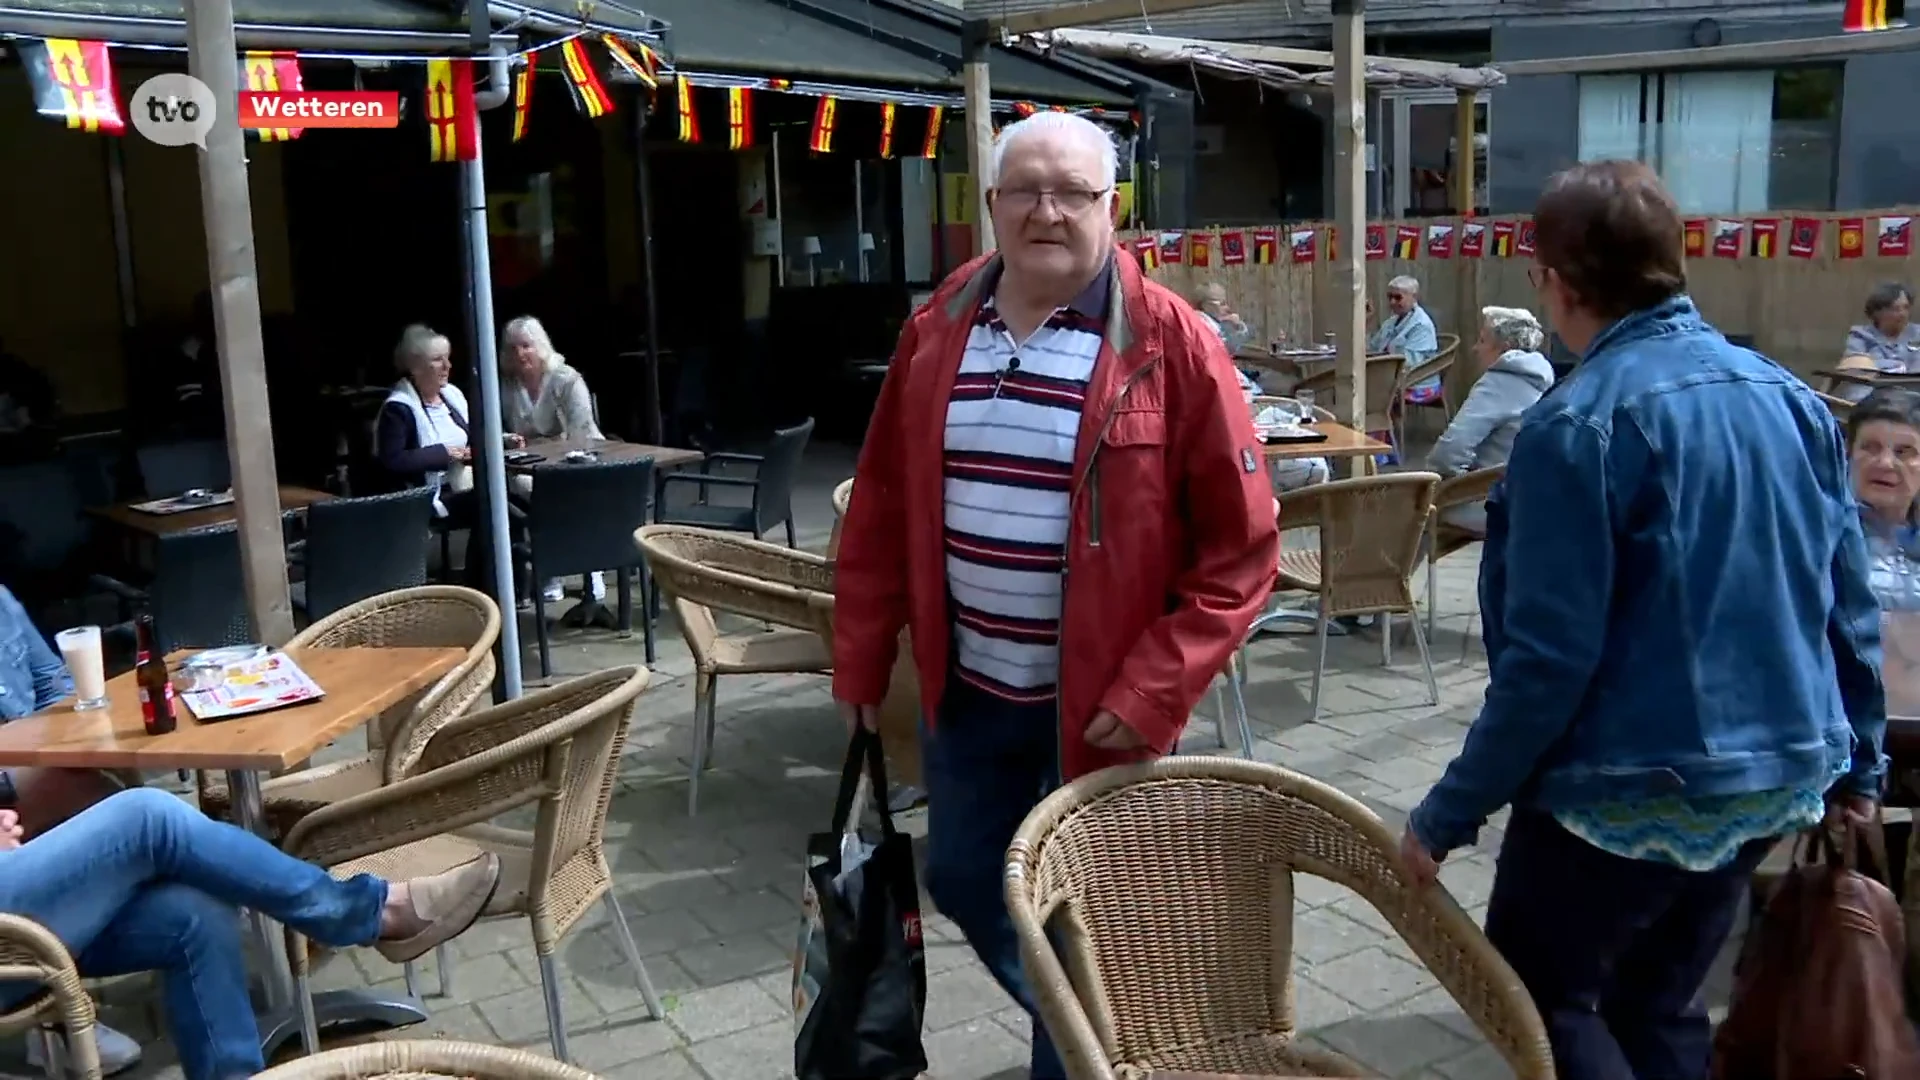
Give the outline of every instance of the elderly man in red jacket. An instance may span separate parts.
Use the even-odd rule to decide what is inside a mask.
[[[836,586],[834,694],[851,721],[872,725],[887,689],[900,629],[909,626],[922,689],[924,769],[929,805],[928,890],[1005,988],[1032,1011],[1000,885],[1005,850],[1023,817],[1061,780],[1171,751],[1197,702],[1239,643],[1275,581],[1278,539],[1265,463],[1230,358],[1198,313],[1114,248],[1116,153],[1110,137],[1085,118],[1047,111],[1005,127],[994,148],[990,209],[1001,250],[957,270],[905,327],[870,424],[843,530]],[[1061,1080],[1062,1068],[1036,1019],[1033,1077]]]

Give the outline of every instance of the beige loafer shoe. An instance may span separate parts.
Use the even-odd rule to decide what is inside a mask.
[[[409,881],[410,899],[416,912],[425,922],[424,929],[406,938],[382,940],[375,943],[376,950],[391,963],[406,963],[422,956],[471,927],[495,895],[501,875],[501,866],[497,855],[490,853],[439,875]]]

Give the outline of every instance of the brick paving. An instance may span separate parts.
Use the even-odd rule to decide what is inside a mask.
[[[608,829],[619,896],[669,1013],[664,1021],[649,1020],[609,929],[596,915],[560,948],[571,1051],[578,1065],[603,1075],[661,1080],[771,1080],[792,1075],[788,975],[805,833],[826,826],[843,737],[824,677],[735,677],[721,680],[714,770],[703,783],[700,815],[689,820],[685,795],[693,694],[690,661],[670,622],[662,628],[655,682],[641,699]],[[1442,564],[1439,628],[1432,646],[1441,701],[1429,706],[1411,640],[1395,645],[1392,667],[1383,669],[1376,637],[1333,639],[1319,720],[1308,722],[1312,637],[1268,636],[1252,647],[1248,696],[1261,759],[1312,775],[1360,798],[1395,830],[1453,755],[1478,705],[1487,673],[1476,633],[1468,634],[1477,552],[1471,548]],[[1510,1073],[1372,908],[1342,887],[1302,876],[1297,891],[1295,976],[1300,1029],[1389,1077],[1417,1080],[1480,1080]],[[1023,1076],[1029,1026],[972,957],[950,922],[929,916],[926,1043],[935,1080],[1011,1080]],[[393,1036],[468,1039],[545,1050],[545,1023],[534,952],[523,920],[480,925],[456,943],[451,997],[429,996],[430,1024]],[[827,492],[852,469],[849,453],[831,446],[810,450],[803,493],[796,497],[802,547],[823,548],[831,521]],[[604,631],[561,631],[553,654],[560,677],[641,660],[640,641]],[[1462,906],[1479,919],[1489,892],[1498,827],[1448,861],[1441,877]],[[319,986],[400,985],[401,971],[365,949],[339,956],[316,977]],[[152,993],[138,980],[110,992],[105,1019],[144,1039],[155,1038]],[[1197,713],[1182,750],[1211,753],[1216,747],[1209,698]],[[138,1075],[175,1075],[170,1050],[156,1038]],[[437,972],[427,963],[419,984],[430,995],[438,990]]]

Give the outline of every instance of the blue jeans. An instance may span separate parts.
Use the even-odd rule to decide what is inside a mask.
[[[0,910],[38,920],[66,944],[83,976],[102,977],[160,970],[169,1025],[187,1080],[230,1080],[263,1070],[258,1028],[249,999],[238,905],[278,919],[326,946],[344,947],[369,943],[377,938],[388,884],[368,874],[337,882],[316,866],[291,858],[251,833],[207,818],[189,804],[160,790],[132,789],[112,796],[15,850],[0,852]],[[0,990],[0,1000],[18,1001],[32,990],[17,983]]]
[[[1002,881],[1006,850],[1023,819],[1059,783],[1057,707],[1053,701],[1038,705],[1014,704],[976,689],[950,674],[936,729],[923,732],[923,773],[928,797],[927,890],[937,909],[960,928],[975,952],[1001,986],[1033,1017],[1032,1080],[1065,1080],[1064,1069],[1039,1017],[1022,969],[1017,940],[1005,905]]]
[[[1728,865],[1705,872],[1610,854],[1576,837],[1544,811],[1516,808],[1505,833],[1486,919],[1486,933],[1528,989],[1546,1026],[1558,1077],[1568,1080],[1701,1080],[1708,1075],[1712,1035],[1708,1015],[1696,997],[1735,922],[1739,901],[1774,839],[1751,840]]]

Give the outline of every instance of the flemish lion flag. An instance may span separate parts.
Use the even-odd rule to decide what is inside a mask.
[[[241,83],[248,90],[268,92],[283,91],[298,91],[303,89],[302,78],[296,55],[291,52],[246,51],[240,62]],[[299,137],[304,129],[293,128],[277,129],[249,129],[244,132],[263,141],[284,141]]]
[[[729,134],[729,149],[743,149],[753,146],[753,90],[745,87],[730,87],[727,91]]]
[[[514,84],[514,109],[511,141],[517,143],[523,140],[529,128],[532,99],[535,81],[535,69],[533,60],[530,56],[527,63],[516,73]]]
[[[125,120],[118,103],[116,83],[106,42],[69,39],[18,42],[17,47],[32,86],[37,112],[49,118],[63,120],[69,128],[95,133],[124,134]]]
[[[573,37],[561,46],[561,67],[566,76],[571,95],[578,110],[590,118],[598,118],[614,111],[614,104],[605,86],[593,66],[582,39]]]
[[[640,53],[638,58],[612,34],[602,34],[602,40],[612,61],[619,70],[650,91],[656,90],[658,85],[657,58],[651,49],[644,43],[636,43]]]
[[[427,109],[430,138],[430,159],[437,162],[474,160],[478,155],[478,127],[471,61],[463,59],[428,60],[427,67]]]
[[[830,96],[822,96],[818,101],[811,129],[808,145],[809,150],[815,153],[828,153],[832,151],[833,139],[837,117],[837,98]]]
[[[1904,18],[1904,0],[1846,0],[1843,12],[1843,31],[1848,32],[1868,32],[1885,30],[1906,25]]]
[[[944,107],[935,105],[928,107],[926,128],[920,151],[921,158],[931,159],[937,156],[944,115]]]
[[[897,106],[891,102],[882,102],[881,107],[879,145],[879,156],[883,159],[891,158],[893,154],[893,146],[896,122]]]
[[[677,76],[675,80],[676,88],[675,94],[677,123],[677,136],[680,141],[688,143],[700,143],[700,134],[698,120],[693,98],[693,87],[685,76]]]

